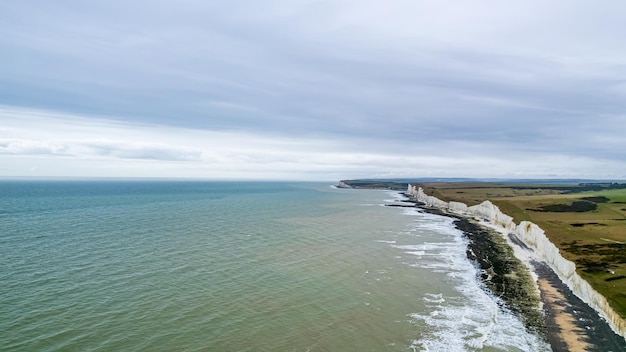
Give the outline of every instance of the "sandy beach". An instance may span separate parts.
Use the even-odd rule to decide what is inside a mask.
[[[559,282],[549,277],[549,268],[541,267],[544,273],[540,275],[537,282],[544,305],[544,310],[547,328],[549,332],[548,338],[554,352],[567,351],[588,351],[592,349],[592,345],[587,342],[589,338],[585,329],[580,327],[577,318],[572,312],[568,311],[569,304],[566,297],[561,291]]]
[[[583,302],[561,281],[553,270],[543,263],[533,262],[534,272],[538,278],[537,282],[544,305],[543,309],[550,343],[554,352],[569,351],[626,351],[626,341],[611,330],[607,322],[599,316],[597,312]]]

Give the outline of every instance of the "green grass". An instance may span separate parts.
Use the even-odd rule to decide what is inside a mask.
[[[595,192],[593,192],[587,193],[596,196],[603,196],[609,198],[612,203],[622,203],[626,205],[626,189],[617,189],[613,190],[607,190]]]

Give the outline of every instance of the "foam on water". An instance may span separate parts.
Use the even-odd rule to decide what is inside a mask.
[[[392,246],[411,256],[403,258],[407,265],[444,274],[454,290],[446,293],[436,292],[425,293],[421,299],[425,309],[406,315],[415,326],[425,327],[420,337],[413,340],[409,348],[415,351],[473,351],[477,350],[530,351],[549,351],[550,347],[537,336],[527,333],[521,320],[498,305],[498,299],[487,293],[478,278],[478,270],[466,257],[467,241],[459,230],[454,227],[452,219],[425,213],[418,213],[413,210],[406,213],[417,217],[414,222],[415,227],[422,238],[428,235],[429,240],[418,244],[400,245],[392,243]]]

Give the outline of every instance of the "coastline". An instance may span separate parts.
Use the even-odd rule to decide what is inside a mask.
[[[503,244],[511,250],[533,277],[534,288],[525,291],[535,291],[540,298],[541,322],[537,318],[532,296],[524,296],[522,291],[515,293],[498,291],[498,285],[490,282],[494,275],[482,275],[485,285],[495,295],[502,298],[506,307],[521,317],[528,330],[536,332],[548,342],[554,351],[626,351],[626,341],[623,336],[618,335],[602,315],[575,295],[570,288],[549,265],[538,260],[529,254],[534,250],[529,247],[512,232],[515,226],[507,215],[491,211],[481,221],[466,213],[468,207],[462,203],[441,201],[435,197],[425,195],[421,192],[422,198],[410,193],[410,189],[404,194],[422,210],[431,213],[455,218],[455,224],[470,240],[470,248],[468,248],[468,257],[473,260],[484,270],[484,259],[476,255],[477,249],[502,246],[485,242],[485,234],[491,230],[504,239]],[[501,264],[500,273],[501,279],[517,275],[503,272],[510,269],[511,263]],[[503,255],[495,253],[491,250],[482,256],[493,256],[488,265],[495,267],[493,257]]]
[[[480,279],[491,294],[499,298],[499,304],[521,318],[527,331],[540,335],[545,340],[547,336],[546,327],[542,315],[540,294],[536,287],[534,278],[530,274],[524,264],[515,257],[513,252],[496,232],[481,225],[472,219],[455,214],[446,213],[441,209],[417,205],[424,212],[453,218],[455,227],[463,232],[464,236],[469,240],[467,251],[467,256],[481,271]]]

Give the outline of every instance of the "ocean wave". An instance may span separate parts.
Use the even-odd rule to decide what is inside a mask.
[[[444,274],[454,290],[447,293],[433,292],[425,294],[421,299],[424,305],[424,309],[407,314],[410,323],[420,328],[420,336],[414,339],[409,348],[415,351],[457,351],[478,350],[486,347],[505,350],[515,350],[550,351],[550,347],[538,336],[527,332],[522,321],[516,316],[502,307],[498,299],[485,291],[477,269],[467,257],[466,252],[468,244],[461,231],[455,228],[452,219],[431,214],[419,213],[413,224],[420,234],[429,234],[429,239],[436,239],[440,241],[430,241],[417,244],[392,244],[393,247],[410,255],[409,260],[404,263],[416,268]]]

